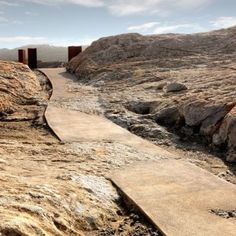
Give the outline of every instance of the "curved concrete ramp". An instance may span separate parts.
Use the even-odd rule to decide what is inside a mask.
[[[162,160],[160,161],[147,163],[147,162],[131,166],[125,169],[119,170],[113,173],[111,179],[124,195],[148,217],[165,235],[172,236],[236,236],[236,218],[232,218],[226,219],[212,213],[211,210],[221,209],[227,211],[232,210],[236,210],[236,186],[227,182],[192,164],[178,160]]]
[[[72,80],[76,80],[72,75],[66,72],[64,68],[59,69],[41,69],[42,72],[48,77],[52,84],[53,88],[53,92],[47,109],[45,115],[48,124],[61,141],[66,142],[96,141],[109,141],[122,143],[136,148],[143,151],[156,155],[163,157],[173,157],[173,155],[167,151],[137,136],[132,134],[128,131],[115,124],[104,117],[95,115],[91,115],[83,113],[78,111],[67,109],[63,107],[58,107],[57,101],[73,97],[73,93],[66,90],[68,81]]]

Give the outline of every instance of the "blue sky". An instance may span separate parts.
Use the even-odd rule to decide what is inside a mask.
[[[0,0],[0,48],[12,48],[28,44],[43,44],[48,43],[54,45],[61,45],[65,46],[72,45],[86,45],[99,38],[105,36],[124,33],[137,32],[143,34],[176,33],[192,33],[224,28],[236,25],[236,0]]]

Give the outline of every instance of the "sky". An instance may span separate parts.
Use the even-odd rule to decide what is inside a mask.
[[[135,32],[143,34],[180,33],[194,33],[230,27],[236,25],[236,0],[0,0],[0,48],[13,48],[29,44],[49,44],[58,46],[81,45],[88,45],[93,41],[105,36]]]

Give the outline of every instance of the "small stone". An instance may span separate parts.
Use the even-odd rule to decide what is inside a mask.
[[[236,210],[232,210],[234,211],[230,211],[229,214],[230,217],[236,218]]]
[[[222,172],[218,174],[218,177],[225,177],[226,175],[226,173],[224,172]]]
[[[184,84],[175,82],[173,83],[171,83],[166,86],[165,89],[167,93],[172,92],[177,92],[185,90],[187,90],[187,88]]]
[[[159,84],[156,86],[157,91],[158,90],[162,90],[167,84],[167,82],[163,82]]]

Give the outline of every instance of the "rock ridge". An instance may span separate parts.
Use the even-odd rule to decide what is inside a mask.
[[[138,110],[143,111],[138,115],[146,119],[151,119],[152,125],[155,122],[176,130],[181,134],[193,136],[197,135],[213,148],[225,153],[227,161],[236,161],[234,156],[236,143],[235,105],[236,101],[236,47],[235,43],[236,37],[236,26],[226,29],[189,35],[171,34],[143,36],[139,34],[125,34],[103,38],[95,42],[82,53],[70,61],[67,66],[67,70],[76,75],[81,80],[98,88],[107,109],[107,116],[114,118],[113,112],[119,116],[125,117],[125,122],[136,116]],[[133,101],[133,108],[129,109]]]

